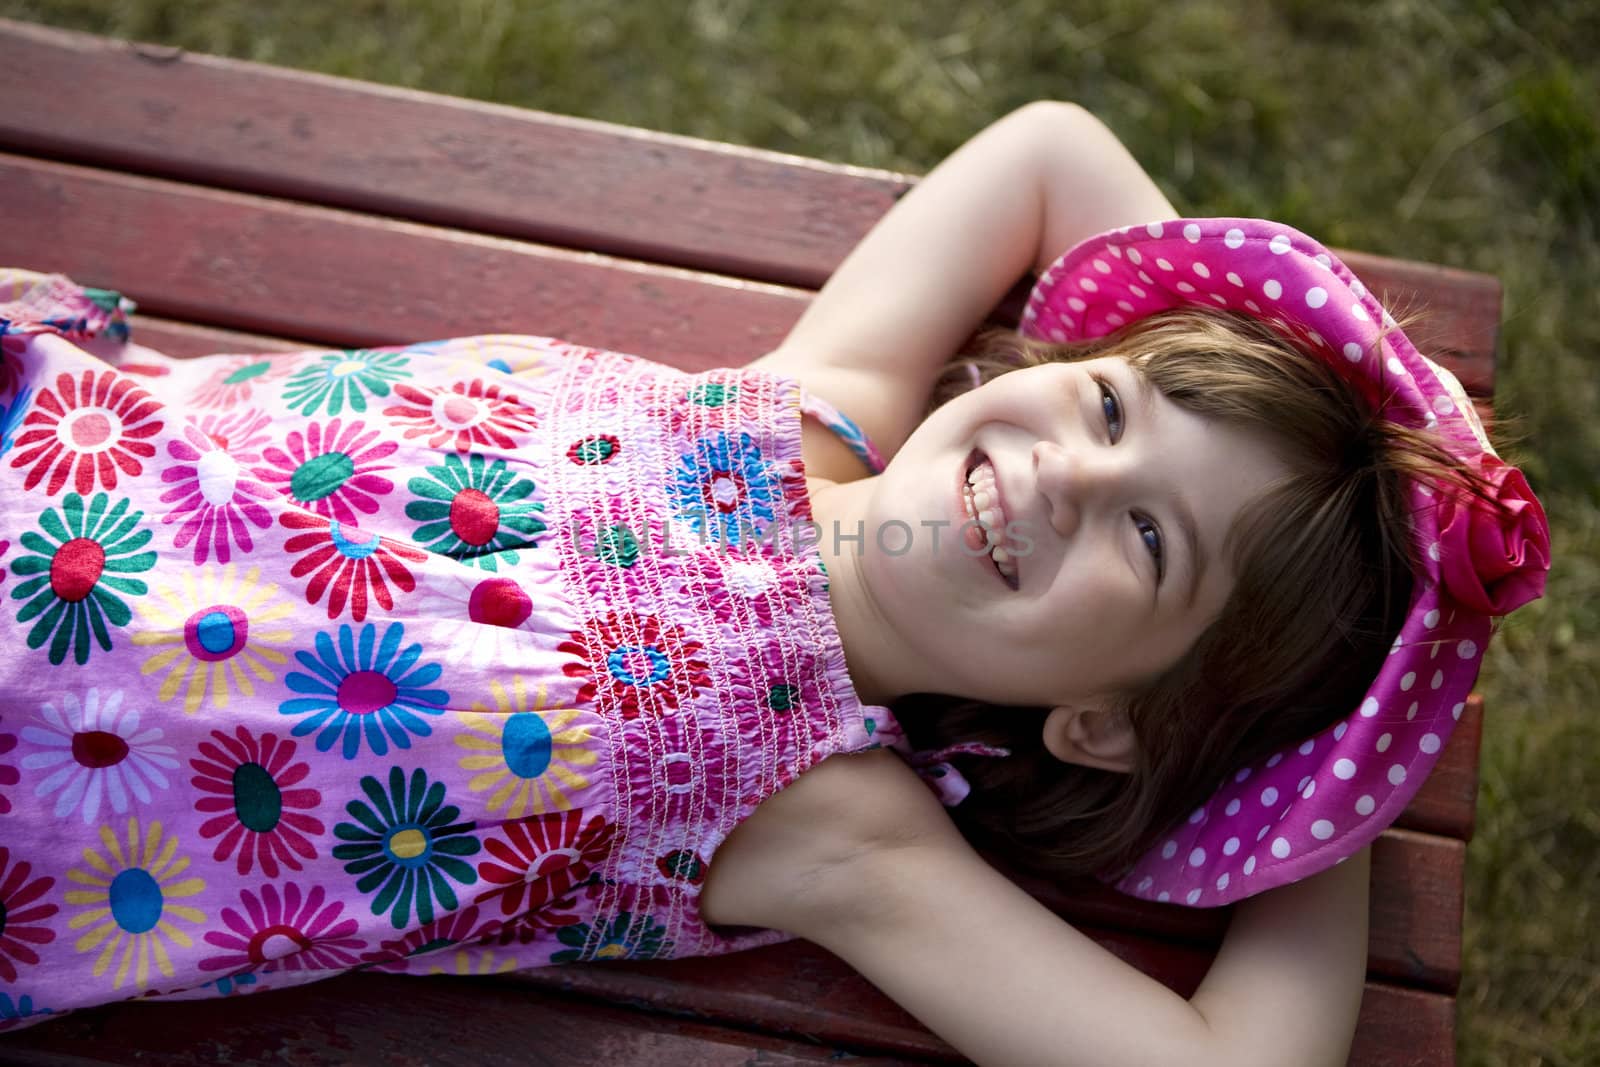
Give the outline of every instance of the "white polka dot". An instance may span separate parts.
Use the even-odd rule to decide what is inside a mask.
[[[1464,709],[1464,702],[1453,705],[1452,716],[1455,721],[1459,721]]]
[[[1313,257],[1315,261],[1325,268],[1331,268],[1332,261],[1330,256],[1325,253],[1318,253]]]
[[[1269,279],[1263,285],[1263,293],[1270,299],[1276,300],[1280,298],[1282,291],[1281,283],[1275,279]]]
[[[1067,335],[1061,328],[1050,328],[1047,332],[1050,339],[1059,343],[1065,343],[1068,339]]]
[[[1127,258],[1136,266],[1142,263],[1142,254],[1136,249],[1130,248],[1127,252]]]
[[[1406,776],[1406,772],[1405,767],[1399,764],[1394,764],[1389,770],[1388,775],[1388,779],[1392,785],[1398,786],[1405,782]]]
[[[1321,287],[1313,287],[1306,292],[1305,301],[1308,306],[1313,309],[1320,308],[1325,304],[1328,296],[1327,291]]]
[[[1393,736],[1389,733],[1383,733],[1376,743],[1376,750],[1380,753],[1386,752],[1390,746]]]
[[[1197,825],[1205,820],[1206,816],[1205,807],[1195,809],[1188,818],[1189,825]]]
[[[1103,275],[1109,275],[1112,269],[1110,265],[1099,259],[1096,259],[1091,262],[1094,269]]]
[[[1271,851],[1274,857],[1281,859],[1287,858],[1290,854],[1291,848],[1289,841],[1285,838],[1280,836],[1274,839],[1271,845]]]
[[[1170,901],[1170,894],[1164,891],[1157,895],[1158,902],[1166,902]]]
[[[1078,297],[1074,296],[1068,298],[1067,302],[1069,306],[1073,311],[1081,313],[1087,308],[1086,302]]]
[[[1423,616],[1423,623],[1426,629],[1433,629],[1438,623],[1440,616],[1438,609],[1431,609]]]
[[[1307,335],[1312,342],[1319,346],[1327,346],[1322,336],[1316,330],[1308,330]]]
[[[1447,415],[1452,413],[1455,409],[1452,399],[1446,395],[1436,396],[1431,406],[1439,415]]]
[[[1414,672],[1408,672],[1402,676],[1400,683],[1400,687],[1402,691],[1409,691],[1415,683],[1416,676]]]
[[[1274,787],[1268,787],[1260,794],[1260,801],[1263,806],[1270,806],[1276,803],[1278,796],[1278,790]]]
[[[1189,223],[1184,227],[1183,232],[1184,237],[1191,243],[1198,243],[1201,237],[1201,231],[1199,226],[1193,223]]]
[[[1245,237],[1241,229],[1237,228],[1231,228],[1225,233],[1224,242],[1227,248],[1236,249],[1243,245]]]
[[[1392,655],[1399,651],[1403,646],[1403,635],[1398,635],[1392,644],[1389,655]]]
[[[1399,359],[1395,357],[1390,357],[1386,363],[1386,367],[1389,372],[1398,376],[1406,374],[1406,369]]]
[[[1193,889],[1186,895],[1186,902],[1191,906],[1196,904],[1200,899],[1202,891],[1199,889]]]
[[[1360,303],[1352,304],[1350,310],[1354,318],[1363,321],[1368,321],[1369,317],[1364,307]]]
[[[1369,696],[1363,702],[1360,708],[1360,714],[1364,717],[1370,718],[1375,716],[1379,710],[1379,704],[1376,698]]]
[[[1243,867],[1243,873],[1247,876],[1252,875],[1256,866],[1256,858],[1251,855],[1246,861]]]
[[[1106,316],[1106,320],[1109,325],[1116,326],[1122,326],[1126,321],[1124,317],[1115,313],[1111,313]]]
[[[1289,239],[1286,235],[1280,234],[1273,237],[1269,243],[1269,249],[1274,254],[1281,255],[1290,250],[1290,243]]]
[[[1169,840],[1164,844],[1161,855],[1163,859],[1171,859],[1176,854],[1177,848],[1177,843],[1173,840]]]
[[[1332,735],[1335,741],[1341,741],[1348,729],[1348,722],[1340,722],[1335,728]]]
[[[1153,885],[1153,877],[1146,876],[1138,883],[1137,892],[1143,893],[1147,893]]]
[[[1123,252],[1119,246],[1114,245],[1110,245],[1107,250],[1116,258],[1122,258]]]
[[[1408,708],[1406,716],[1408,722],[1415,719],[1419,706],[1419,702],[1413,701]]]
[[[1156,260],[1156,264],[1158,268],[1164,271],[1171,271],[1174,269],[1171,263],[1164,258],[1158,257]]]
[[[1188,859],[1189,865],[1197,867],[1202,866],[1205,862],[1207,856],[1203,848],[1195,848],[1189,855]]]
[[[1130,302],[1126,300],[1119,300],[1117,303],[1117,307],[1126,312],[1131,313],[1135,311],[1135,306]]]
[[[1147,291],[1138,285],[1130,284],[1129,289],[1133,296],[1141,299],[1147,296]]]
[[[1299,746],[1298,751],[1301,755],[1308,755],[1315,749],[1315,739],[1308,739]]]
[[[1355,807],[1356,812],[1363,816],[1369,816],[1375,809],[1375,802],[1373,797],[1369,795],[1363,795],[1357,801]]]
[[[1196,262],[1191,266],[1195,274],[1202,278],[1210,278],[1210,271],[1206,264],[1200,262]]]
[[[1334,775],[1339,779],[1348,781],[1354,777],[1357,771],[1356,764],[1351,760],[1347,758],[1342,758],[1335,762],[1333,769]]]
[[[1440,545],[1436,542],[1429,544],[1427,550],[1427,554],[1430,559],[1435,562],[1439,561],[1441,557],[1441,552]]]
[[[1385,325],[1391,328],[1395,327],[1397,324],[1395,319],[1385,310],[1382,315],[1382,320]]]
[[[1240,846],[1240,842],[1239,838],[1235,836],[1227,839],[1222,848],[1222,851],[1225,856],[1233,856],[1238,850]]]
[[[1140,270],[1137,275],[1145,284],[1150,285],[1154,284],[1153,280],[1147,272]]]
[[[1244,283],[1241,277],[1237,273],[1229,271],[1225,276],[1227,281],[1238,287],[1242,287]]]
[[[1226,307],[1228,305],[1225,297],[1218,293],[1211,293],[1209,295],[1212,300],[1220,306]]]
[[[1240,810],[1241,806],[1241,802],[1239,798],[1235,798],[1228,803],[1225,809],[1225,815],[1229,817],[1236,816]]]
[[[1259,831],[1256,838],[1258,842],[1264,838],[1269,831],[1269,826],[1263,826]]]
[[[1425,425],[1430,429],[1436,426],[1438,422],[1438,416],[1430,410],[1425,412]]]
[[[1261,309],[1259,305],[1255,301],[1247,299],[1245,302],[1246,307],[1250,309],[1253,312],[1259,313]]]
[[[1283,757],[1283,753],[1276,753],[1267,760],[1265,766],[1270,769],[1276,767],[1281,761]]]
[[[1086,291],[1093,292],[1098,291],[1098,285],[1093,279],[1087,278],[1081,278],[1078,283],[1081,288]]]
[[[1234,779],[1236,783],[1241,783],[1248,779],[1252,772],[1251,768],[1246,767],[1237,772]]]
[[[1311,834],[1319,840],[1325,841],[1331,838],[1334,833],[1334,826],[1332,822],[1328,820],[1318,820],[1311,825]]]
[[[1179,291],[1188,294],[1196,293],[1196,288],[1189,283],[1179,281],[1175,286]]]
[[[1296,791],[1303,791],[1312,781],[1312,777],[1309,775],[1305,775],[1300,780],[1296,787]]]
[[[1423,735],[1419,742],[1419,747],[1423,753],[1430,754],[1436,753],[1440,747],[1440,740],[1437,735],[1430,732]]]
[[[1217,879],[1216,886],[1217,890],[1221,891],[1226,889],[1229,883],[1230,878],[1229,874],[1224,873]]]
[[[1312,781],[1305,784],[1300,792],[1303,799],[1309,799],[1314,795],[1316,782]]]
[[[1364,353],[1362,347],[1358,344],[1354,342],[1344,344],[1343,353],[1347,359],[1352,362],[1359,362],[1362,358]]]
[[[1146,225],[1146,230],[1150,237],[1155,238],[1160,238],[1163,234],[1164,229],[1162,223],[1158,222],[1153,222]]]
[[[1463,640],[1457,647],[1457,654],[1462,659],[1469,659],[1473,657],[1477,654],[1477,647],[1474,641],[1468,640]]]
[[[1367,291],[1363,284],[1358,280],[1352,279],[1350,283],[1350,288],[1356,297],[1361,298],[1365,296]]]

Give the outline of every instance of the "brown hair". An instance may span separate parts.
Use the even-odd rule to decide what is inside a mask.
[[[1232,772],[1311,736],[1348,714],[1362,698],[1405,619],[1412,587],[1412,543],[1404,485],[1411,478],[1472,488],[1470,475],[1430,436],[1379,417],[1360,393],[1328,364],[1256,319],[1203,309],[1180,309],[1143,319],[1103,339],[1051,345],[998,329],[979,335],[975,352],[952,363],[936,383],[932,407],[1001,374],[1041,363],[1120,355],[1181,409],[1257,433],[1272,443],[1292,473],[1243,509],[1226,543],[1237,583],[1219,615],[1178,663],[1120,701],[1139,745],[1135,765],[1128,775],[1062,762],[1043,747],[1041,709],[1011,709],[929,694],[908,695],[895,706],[909,739],[918,749],[974,740],[1011,749],[1010,759],[974,758],[962,764],[973,791],[951,814],[960,828],[1003,858],[1045,876],[1120,875],[1169,828],[1206,800]]]

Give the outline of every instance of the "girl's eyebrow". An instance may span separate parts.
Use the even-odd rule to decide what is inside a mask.
[[[1188,581],[1184,596],[1185,611],[1192,607],[1208,562],[1198,535],[1198,526],[1192,509],[1181,490],[1175,487],[1169,499],[1186,547]],[[1144,372],[1142,365],[1134,360],[1126,360],[1126,364],[1135,383],[1141,415],[1151,427],[1156,426],[1155,387]]]

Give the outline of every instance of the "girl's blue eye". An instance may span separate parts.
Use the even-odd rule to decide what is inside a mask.
[[[1120,438],[1122,431],[1122,414],[1117,396],[1102,379],[1096,378],[1096,382],[1100,390],[1102,408],[1111,442],[1116,443]]]
[[[1141,516],[1134,516],[1136,527],[1147,549],[1156,563],[1158,583],[1164,575],[1165,566],[1163,541],[1160,529],[1150,520]]]

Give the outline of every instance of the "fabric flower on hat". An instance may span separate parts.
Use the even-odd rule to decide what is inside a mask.
[[[1543,594],[1550,560],[1548,523],[1544,512],[1520,471],[1491,455],[1482,456],[1480,473],[1492,495],[1491,500],[1458,493],[1444,494],[1439,517],[1439,553],[1441,582],[1457,603],[1473,612],[1502,616]]]

